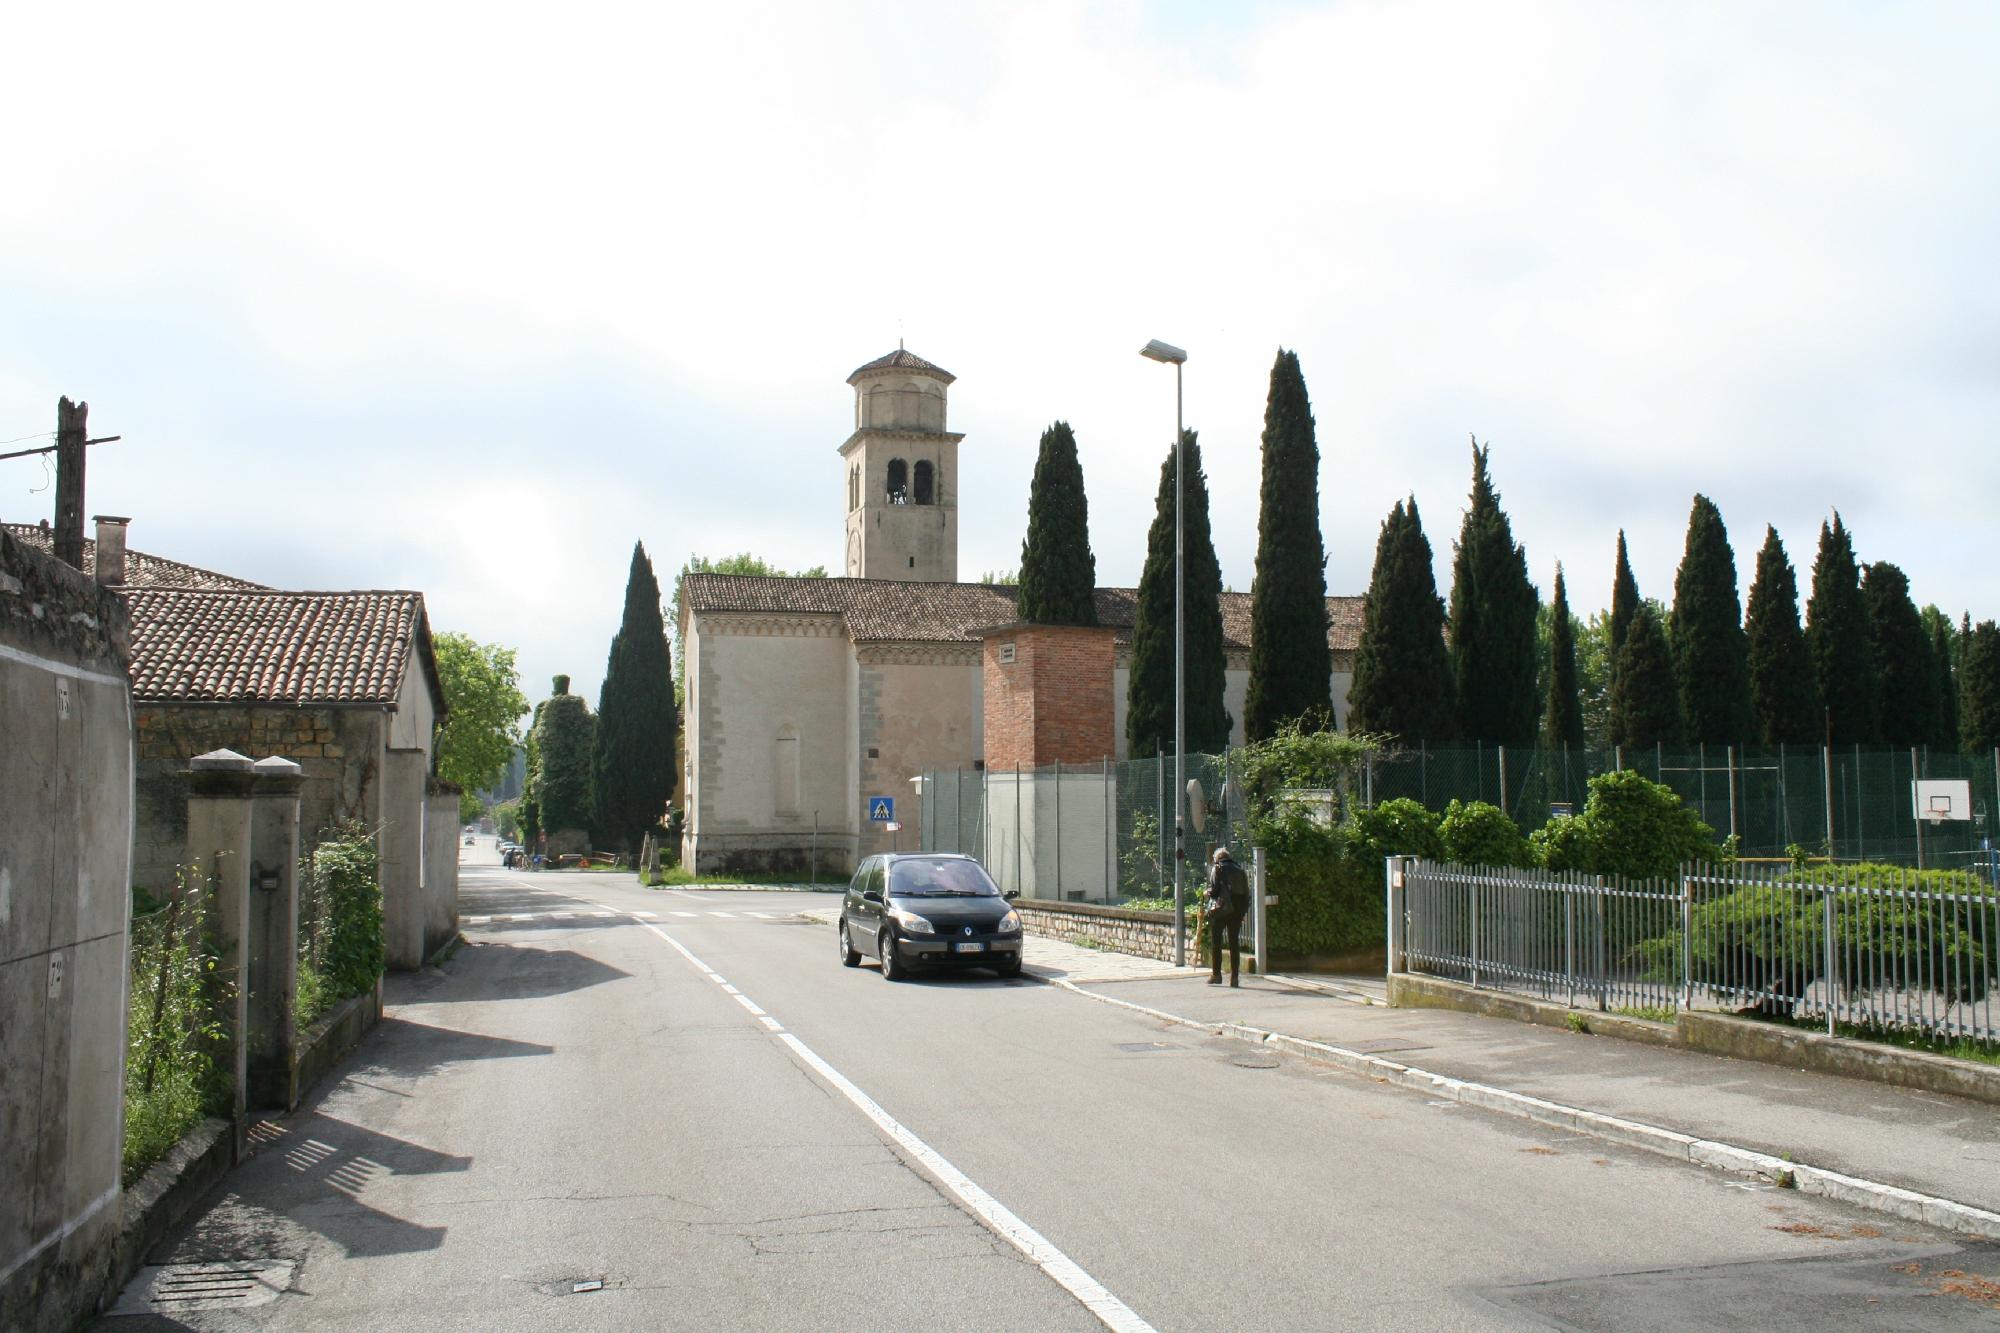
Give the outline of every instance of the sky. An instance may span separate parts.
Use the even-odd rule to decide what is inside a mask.
[[[1669,600],[1694,493],[1721,506],[1746,595],[1766,523],[1776,526],[1806,584],[1821,522],[1838,509],[1863,559],[1899,563],[1920,602],[2000,618],[2000,246],[2000,5],[1975,4],[923,3],[398,4],[13,6],[0,32],[0,441],[52,430],[59,394],[89,400],[94,436],[86,512],[130,515],[133,547],[282,587],[421,589],[434,627],[514,647],[531,699],[560,671],[595,699],[635,540],[644,542],[665,587],[688,555],[752,551],[785,568],[841,564],[849,371],[899,343],[956,374],[949,413],[961,445],[960,577],[1016,567],[1038,435],[1065,419],[1078,436],[1100,584],[1135,584],[1174,417],[1173,372],[1136,354],[1153,337],[1186,347],[1185,421],[1201,433],[1224,581],[1248,591],[1254,575],[1262,413],[1277,350],[1299,354],[1316,416],[1329,592],[1365,592],[1379,523],[1397,498],[1417,497],[1445,589],[1477,436],[1544,596],[1560,561],[1577,611],[1605,606],[1621,527],[1643,592]],[[0,520],[52,515],[50,472],[31,459],[0,463]]]

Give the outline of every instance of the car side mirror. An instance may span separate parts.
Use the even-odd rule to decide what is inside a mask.
[[[871,890],[863,892],[862,896],[863,900],[868,902],[879,903],[883,901],[882,895],[878,892]]]
[[[1005,901],[1011,902],[1017,900],[1021,895],[1019,891],[1011,889],[1004,892],[1002,896]]]

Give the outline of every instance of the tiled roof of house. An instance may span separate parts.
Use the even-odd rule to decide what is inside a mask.
[[[261,590],[266,586],[135,550],[128,550],[125,588],[169,588],[223,590]],[[38,524],[6,524],[8,533],[24,544],[53,555],[53,530]],[[83,572],[92,573],[95,568],[95,541],[87,538],[83,542]]]
[[[136,701],[305,705],[391,705],[400,695],[412,646],[430,660],[429,629],[421,593],[405,591],[303,592],[133,587],[123,590],[132,616],[132,691]]]
[[[1006,586],[842,578],[782,578],[691,573],[683,579],[682,596],[691,611],[840,615],[855,642],[976,642],[980,629],[1017,620],[1015,588]],[[1135,588],[1098,588],[1094,593],[1099,623],[1115,628],[1118,643],[1129,642],[1138,604]],[[1352,652],[1358,644],[1362,618],[1362,597],[1329,597],[1329,645],[1335,652]],[[1224,592],[1220,597],[1226,651],[1247,651],[1250,639],[1250,595]]]
[[[900,347],[896,350],[875,359],[857,368],[850,375],[847,382],[851,384],[861,375],[872,371],[901,369],[925,373],[941,379],[948,384],[955,380],[955,376],[932,363],[905,350]]]

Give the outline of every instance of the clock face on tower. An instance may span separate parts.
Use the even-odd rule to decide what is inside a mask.
[[[861,550],[860,533],[851,530],[848,539],[848,545],[846,567],[849,577],[860,577],[862,573],[860,566],[861,560]]]

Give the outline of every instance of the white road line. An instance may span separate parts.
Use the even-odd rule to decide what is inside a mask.
[[[608,911],[596,911],[590,914],[597,918],[611,917],[615,913]]]
[[[774,914],[763,912],[752,911],[746,914],[759,919],[772,919]]]
[[[765,1011],[740,992],[733,992],[735,1000],[751,1013],[761,1018],[767,1016]]]
[[[714,917],[731,918],[734,914],[730,912],[717,910],[708,912],[706,915]]]
[[[678,910],[673,912],[674,916],[686,918],[693,918],[701,914],[690,911],[682,911]]]
[[[507,918],[516,921],[528,921],[533,919],[534,914],[526,913],[515,913]]]
[[[486,915],[464,917],[466,924],[479,925],[488,923],[492,918]]]
[[[629,914],[641,920],[647,920],[656,919],[658,914],[651,911],[639,910]]]
[[[1155,1333],[1151,1325],[1106,1289],[1077,1264],[888,1113],[796,1036],[784,1030],[677,940],[649,922],[639,922],[759,1016],[793,1052],[923,1166],[926,1171],[994,1231],[1011,1244],[1115,1333]]]

